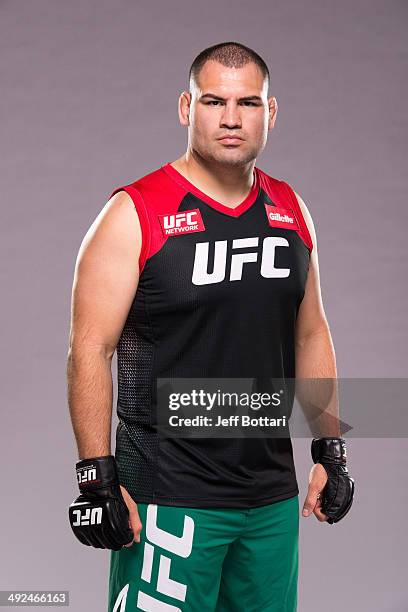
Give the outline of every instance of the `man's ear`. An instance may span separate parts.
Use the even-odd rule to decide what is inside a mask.
[[[268,98],[269,113],[268,128],[270,131],[274,126],[276,119],[278,108],[277,99],[273,96],[272,96]]]
[[[178,110],[179,118],[181,125],[189,126],[189,119],[191,100],[191,92],[184,91],[180,94],[179,99]]]

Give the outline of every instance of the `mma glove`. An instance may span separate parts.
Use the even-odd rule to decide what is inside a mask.
[[[133,532],[129,525],[129,511],[125,502],[120,488],[116,461],[113,455],[85,459],[76,463],[76,472],[79,486],[80,494],[69,507],[69,519],[71,527],[75,535],[81,543],[98,548],[105,548],[113,550],[119,550],[125,545],[130,543],[134,538]]]
[[[346,444],[344,438],[335,438],[324,437],[320,438],[313,438],[311,445],[311,451],[313,462],[322,464],[326,471],[328,476],[328,480],[322,492],[322,502],[321,511],[328,516],[327,523],[332,524],[338,522],[345,516],[350,509],[353,501],[354,493],[354,479],[349,476],[346,464]]]

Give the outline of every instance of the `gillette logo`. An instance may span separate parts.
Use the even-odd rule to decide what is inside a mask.
[[[277,228],[288,229],[297,231],[301,231],[300,230],[294,211],[283,207],[279,207],[265,203],[265,208],[269,225],[270,227]],[[290,212],[294,213],[291,216]]]
[[[294,221],[293,217],[289,217],[286,213],[285,215],[281,215],[280,213],[276,213],[270,212],[269,215],[270,220],[275,220],[283,222],[288,222],[293,224],[295,222]]]
[[[165,215],[159,215],[159,221],[163,232],[165,236],[179,235],[189,233],[202,231],[205,229],[199,208],[188,211]]]

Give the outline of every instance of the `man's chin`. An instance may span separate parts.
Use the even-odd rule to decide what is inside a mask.
[[[256,155],[246,152],[245,155],[242,151],[234,150],[230,149],[221,153],[218,152],[211,156],[208,161],[212,161],[226,167],[239,167],[244,166],[256,159]]]

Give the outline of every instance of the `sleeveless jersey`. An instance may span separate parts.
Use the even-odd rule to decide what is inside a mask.
[[[121,483],[136,502],[204,508],[217,507],[251,508],[293,497],[299,493],[290,437],[236,438],[179,438],[163,436],[157,429],[157,378],[295,378],[295,321],[304,293],[312,247],[312,241],[295,194],[288,184],[270,176],[255,166],[251,191],[242,203],[233,209],[221,204],[198,189],[167,162],[161,167],[130,184],[115,188],[110,197],[122,189],[129,194],[137,210],[142,232],[138,287],[117,346],[118,385],[116,445],[115,453]]]

